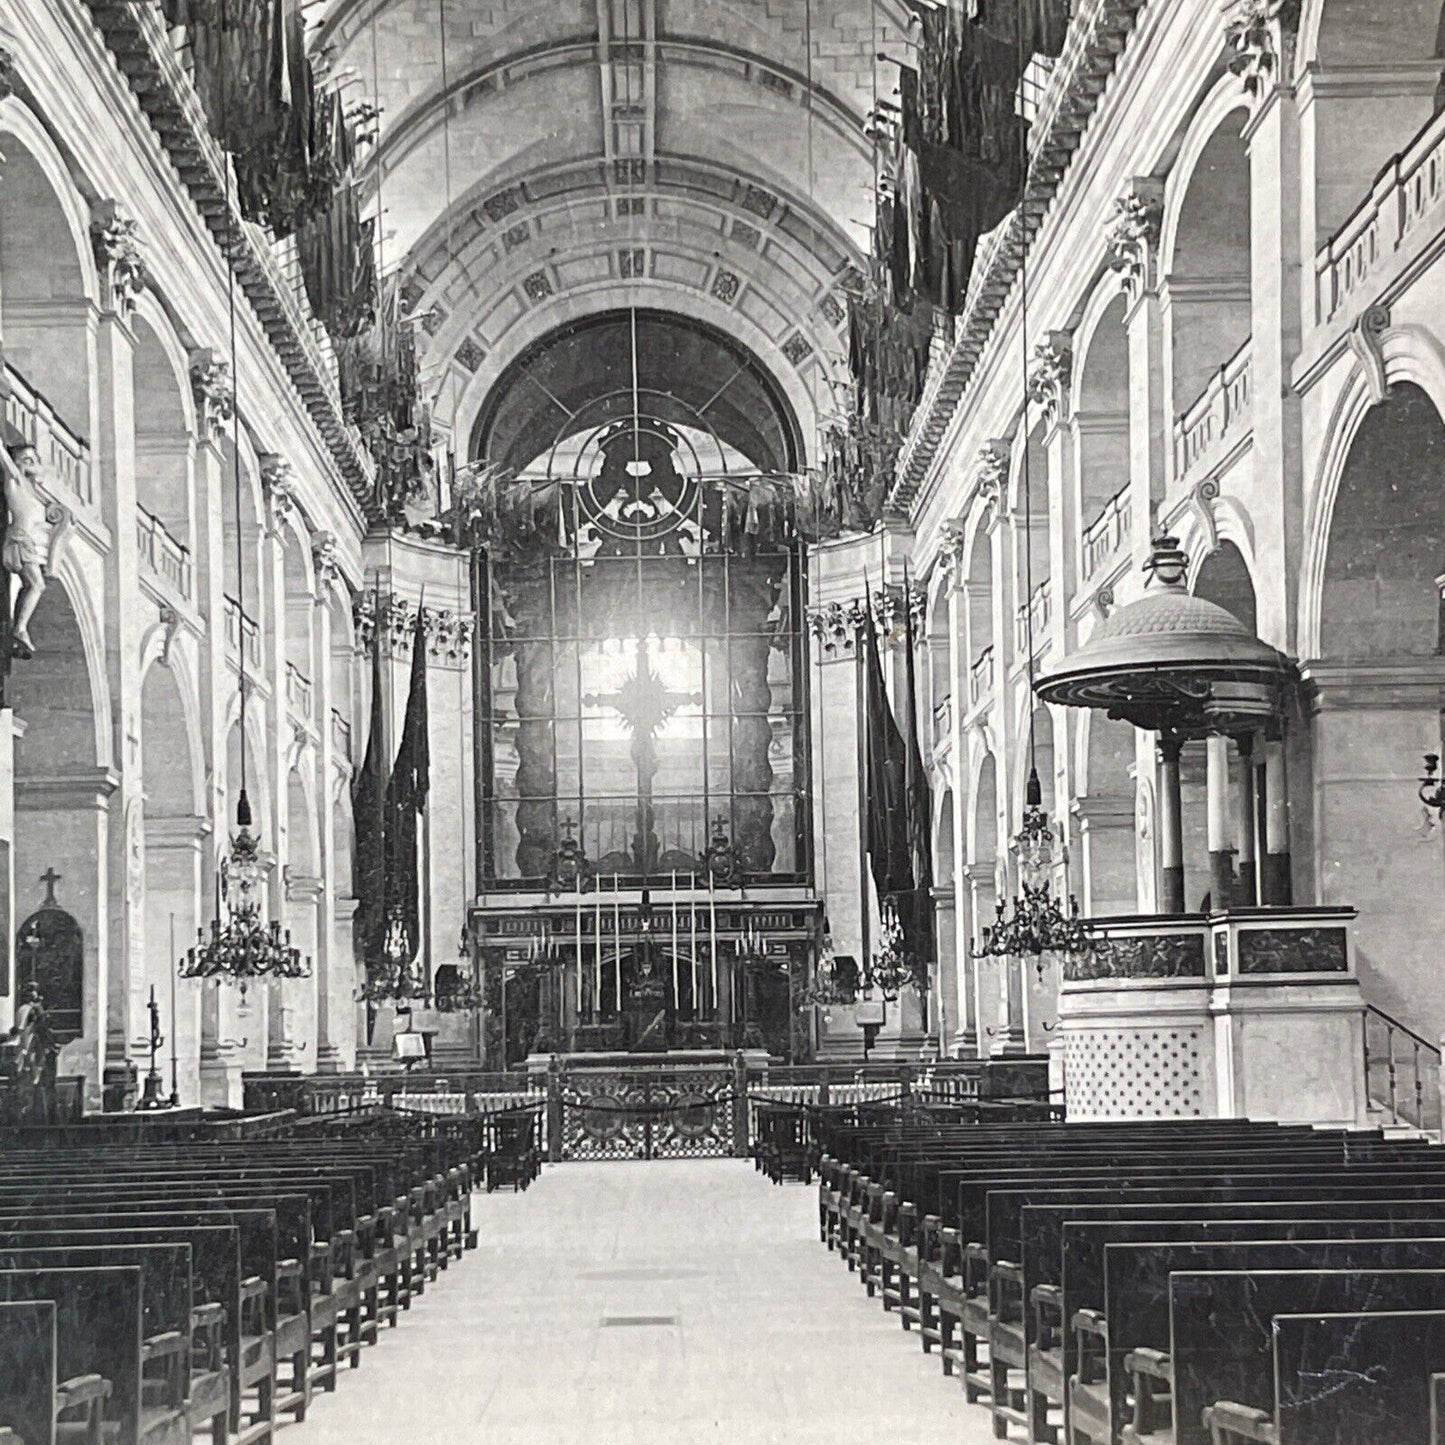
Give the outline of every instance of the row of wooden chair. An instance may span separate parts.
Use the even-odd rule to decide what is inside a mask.
[[[284,1417],[303,1421],[315,1391],[334,1391],[342,1367],[357,1368],[370,1346],[476,1238],[469,1219],[476,1162],[485,1154],[479,1121],[402,1117],[379,1110],[350,1118],[278,1119],[258,1137],[237,1139],[192,1121],[168,1129],[100,1120],[56,1130],[15,1130],[0,1140],[0,1443],[50,1445],[73,1439],[96,1445],[180,1445],[203,1433],[216,1445],[271,1442]]]
[[[1434,1144],[1373,1134],[1222,1120],[1074,1124],[961,1122],[944,1108],[873,1108],[818,1122],[825,1136],[819,1197],[821,1238],[951,1373],[961,1375],[965,1397],[990,1409],[996,1439],[1021,1426],[1038,1445],[1241,1445],[1442,1445],[1431,1415],[1439,1374],[1445,1374],[1445,1154]]]

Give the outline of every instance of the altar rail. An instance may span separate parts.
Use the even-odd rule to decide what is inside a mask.
[[[812,1108],[912,1101],[945,1105],[1048,1097],[1047,1060],[1026,1056],[986,1060],[773,1066],[751,1065],[741,1054],[704,1064],[591,1065],[574,1057],[546,1072],[452,1070],[407,1073],[314,1075],[258,1073],[245,1076],[246,1111],[290,1110],[309,1117],[344,1115],[382,1107],[402,1112],[477,1117],[530,1109],[537,1112],[540,1143],[548,1158],[664,1157],[651,1148],[656,1123],[674,1112],[684,1125],[670,1140],[669,1155],[748,1155],[758,1139],[758,1109],[778,1104]],[[582,1129],[577,1119],[589,1110],[598,1117],[587,1122],[604,1125],[643,1122],[646,1144],[640,1153],[620,1138],[625,1128]],[[603,1134],[611,1152],[598,1152],[598,1133]],[[613,1101],[595,1106],[584,1102],[593,1096]]]

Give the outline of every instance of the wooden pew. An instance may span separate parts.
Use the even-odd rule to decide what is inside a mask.
[[[92,1445],[166,1445],[186,1445],[184,1412],[171,1404],[146,1408],[142,1394],[142,1289],[140,1268],[128,1266],[87,1268],[74,1267],[0,1272],[0,1301],[49,1300],[55,1305],[58,1384],[52,1404],[58,1422],[81,1417]],[[96,1403],[104,1428],[95,1429]]]
[[[1439,1271],[1299,1271],[1175,1275],[1171,1282],[1171,1319],[1178,1318],[1176,1439],[1180,1445],[1198,1445],[1234,1435],[1253,1440],[1274,1438],[1278,1445],[1400,1445],[1429,1439],[1429,1376],[1445,1364],[1445,1329],[1421,1317],[1430,1312],[1445,1322],[1445,1312],[1432,1309],[1445,1297],[1445,1276]],[[1412,1314],[1411,1329],[1383,1326],[1378,1332],[1362,1326],[1372,1316]],[[1328,1317],[1349,1319],[1358,1329],[1311,1325]],[[1297,1322],[1280,1332],[1286,1317]]]
[[[57,1379],[56,1305],[51,1300],[0,1303],[0,1428],[13,1432],[13,1438],[27,1445],[56,1445],[56,1394],[68,1383]],[[97,1413],[101,1402],[97,1397],[93,1406]]]

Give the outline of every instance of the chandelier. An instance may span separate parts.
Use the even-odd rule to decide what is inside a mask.
[[[197,929],[197,940],[177,966],[182,978],[238,983],[243,990],[249,982],[260,979],[299,979],[311,976],[311,961],[292,945],[290,932],[275,919],[262,921],[259,891],[269,865],[261,858],[258,840],[250,830],[252,819],[248,800],[243,789],[237,805],[237,831],[218,873],[216,913],[208,926]]]
[[[1082,954],[1092,947],[1076,897],[1069,895],[1066,910],[1055,896],[1053,878],[1056,863],[1067,859],[1041,802],[1041,787],[1036,768],[1031,768],[1026,791],[1026,804],[1021,828],[1009,845],[1018,862],[1019,890],[1010,910],[1003,899],[998,899],[994,924],[983,928],[981,942],[973,949],[976,957],[1032,956],[1042,977],[1045,954]]]
[[[912,984],[922,995],[928,988],[928,963],[911,951],[894,900],[890,898],[885,900],[881,910],[879,948],[873,955],[865,982],[880,989],[885,1000],[895,1001],[904,987]]]
[[[825,914],[817,940],[817,955],[812,977],[798,997],[798,1006],[830,1008],[834,1006],[854,1003],[857,997],[858,987],[856,964],[849,970],[850,976],[840,969],[834,954],[831,931]]]

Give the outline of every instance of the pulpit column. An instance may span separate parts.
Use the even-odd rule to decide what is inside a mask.
[[[1243,906],[1254,906],[1258,900],[1258,884],[1256,854],[1256,830],[1257,812],[1255,786],[1254,734],[1247,734],[1237,739],[1237,765],[1234,772],[1234,816],[1237,892],[1236,902]]]
[[[1263,869],[1263,902],[1269,906],[1289,906],[1292,901],[1292,890],[1285,744],[1282,735],[1272,734],[1266,739],[1264,765],[1265,797],[1264,803],[1266,852]]]
[[[1229,739],[1221,734],[1211,734],[1206,741],[1207,834],[1211,887],[1211,901],[1214,911],[1222,911],[1230,906],[1233,889],[1233,875],[1231,849]]]
[[[1181,739],[1164,733],[1158,740],[1159,777],[1158,802],[1160,848],[1160,913],[1166,917],[1184,913],[1184,881],[1180,761],[1182,746]]]

